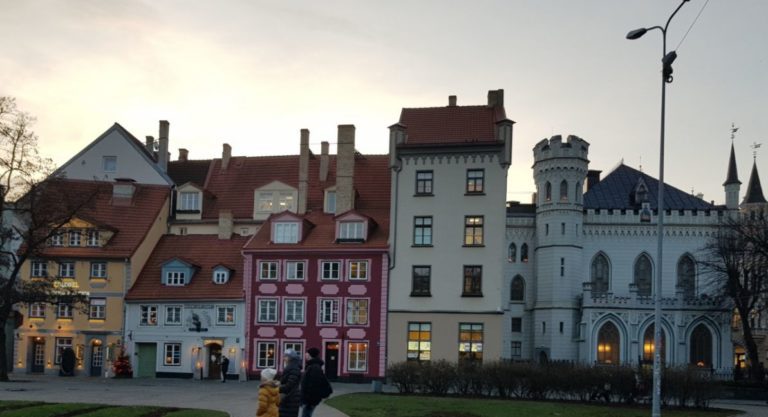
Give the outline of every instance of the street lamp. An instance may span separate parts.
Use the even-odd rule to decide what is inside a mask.
[[[672,64],[677,56],[675,51],[667,52],[666,39],[667,29],[673,17],[688,0],[683,0],[670,16],[664,27],[656,26],[632,30],[625,37],[630,40],[638,39],[650,30],[658,29],[662,32],[663,38],[662,71],[661,100],[660,145],[659,175],[657,211],[657,266],[656,281],[654,287],[654,328],[653,373],[652,417],[661,417],[661,412],[661,336],[662,328],[661,319],[662,311],[661,307],[662,295],[662,264],[664,199],[664,154],[665,132],[665,98],[666,84],[673,82],[672,71]]]

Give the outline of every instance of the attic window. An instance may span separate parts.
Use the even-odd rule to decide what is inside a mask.
[[[173,286],[181,286],[185,285],[185,276],[186,276],[185,272],[177,271],[170,271],[166,273],[166,285]]]
[[[648,202],[648,188],[642,178],[640,178],[636,187],[635,186],[634,199],[634,203],[639,205],[643,203]]]
[[[100,238],[100,234],[99,230],[95,229],[89,229],[88,231],[87,244],[90,247],[97,247],[99,246]]]
[[[181,192],[179,198],[179,205],[178,210],[183,211],[189,211],[200,212],[200,192]]]
[[[229,277],[229,273],[230,272],[225,269],[221,268],[222,269],[218,269],[214,270],[213,275],[213,282],[216,284],[224,284],[228,281]]]
[[[116,172],[117,170],[117,156],[103,156],[103,171],[106,172]]]
[[[365,229],[364,222],[360,221],[356,221],[352,222],[342,222],[339,224],[339,228],[338,241],[363,241],[365,237],[364,234]]]
[[[325,192],[325,196],[324,213],[336,213],[336,191],[330,191],[330,190]]]
[[[273,239],[272,239],[274,243],[298,243],[299,227],[298,222],[279,222],[274,224],[273,233]]]

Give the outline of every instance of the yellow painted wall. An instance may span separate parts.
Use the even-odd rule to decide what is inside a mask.
[[[159,240],[168,231],[168,223],[169,201],[167,198],[164,204],[158,215],[152,225],[144,240],[134,253],[131,259],[131,271],[130,282],[126,292],[134,282],[140,273]]]

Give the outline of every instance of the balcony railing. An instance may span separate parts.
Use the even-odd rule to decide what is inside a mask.
[[[629,295],[617,295],[611,292],[596,292],[592,290],[593,285],[592,282],[583,282],[583,307],[628,307],[644,309],[652,309],[654,305],[654,300],[652,295],[639,295],[636,283],[632,283],[628,285]],[[686,292],[684,288],[676,285],[676,292],[674,297],[661,297],[662,308],[695,308],[710,309],[714,308],[729,309],[721,299],[708,296],[705,294],[694,296],[686,296]]]

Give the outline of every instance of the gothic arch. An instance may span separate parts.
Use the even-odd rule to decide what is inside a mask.
[[[692,349],[692,337],[699,326],[703,326],[709,333],[711,342],[710,357],[710,361],[709,366],[715,368],[721,366],[720,360],[721,354],[721,344],[722,336],[718,325],[710,318],[705,316],[701,316],[690,322],[685,332],[686,350],[686,363],[691,363],[694,358],[691,357]]]
[[[600,250],[593,258],[590,264],[590,281],[592,284],[592,293],[603,294],[610,291],[611,283],[611,265],[608,256]]]
[[[592,330],[590,352],[590,357],[593,362],[598,363],[598,349],[600,330],[608,323],[614,325],[618,332],[619,338],[619,346],[618,359],[619,363],[626,363],[628,355],[627,348],[628,344],[627,337],[628,333],[627,328],[623,320],[615,314],[611,313],[607,313],[593,323]]]
[[[696,264],[693,256],[689,253],[684,253],[679,259],[677,263],[677,279],[676,283],[678,288],[682,289],[684,296],[687,299],[696,297]]]
[[[568,201],[568,184],[566,180],[562,180],[560,184],[559,199],[561,201]]]
[[[520,256],[520,261],[525,263],[529,261],[529,247],[526,242],[521,245]]]
[[[509,244],[508,251],[508,262],[515,263],[517,258],[517,248],[516,244],[513,242]]]
[[[518,274],[511,280],[510,291],[510,301],[524,301],[525,297],[525,281],[523,277]]]
[[[552,200],[552,186],[550,182],[548,180],[545,185],[545,201],[549,202],[550,201]]]
[[[663,335],[663,342],[665,359],[663,359],[667,364],[671,364],[675,363],[675,346],[677,346],[674,333],[673,328],[664,316],[663,318],[662,316],[661,325]],[[644,340],[646,332],[654,326],[654,315],[650,315],[642,321],[638,327],[637,339],[640,350],[640,356],[644,357]]]
[[[633,267],[633,282],[637,287],[638,295],[643,296],[652,296],[654,271],[652,259],[646,252],[642,252],[635,260]]]

